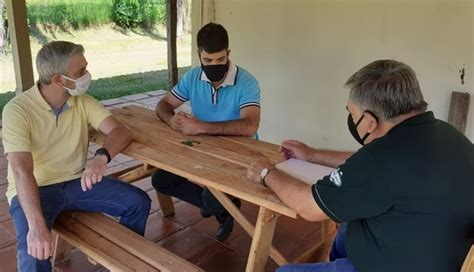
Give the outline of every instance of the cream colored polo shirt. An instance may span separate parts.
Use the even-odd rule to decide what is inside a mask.
[[[88,148],[88,125],[97,129],[103,120],[111,114],[100,102],[88,95],[73,96],[68,99],[62,112],[57,115],[43,97],[36,84],[29,90],[11,100],[5,107],[3,111],[3,124],[2,135],[5,154],[12,152],[31,152],[34,166],[34,173],[38,186],[44,186],[62,182],[77,178],[81,176],[86,164]],[[8,189],[6,193],[9,203],[17,193],[12,168],[9,162],[8,169]]]

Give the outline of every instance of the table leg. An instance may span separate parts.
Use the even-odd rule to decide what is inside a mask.
[[[157,198],[158,199],[162,212],[163,216],[166,217],[174,215],[175,211],[173,202],[171,197],[167,195],[165,195],[157,191],[156,190]]]
[[[227,196],[227,195],[215,189],[208,187],[211,192],[219,201],[239,224],[247,233],[250,237],[254,237],[255,228],[253,225],[241,212]],[[289,263],[288,261],[275,247],[271,246],[270,251],[270,257],[280,266]],[[280,214],[275,214],[276,218]]]
[[[268,257],[277,221],[277,217],[278,218],[274,212],[263,207],[260,207],[256,225],[248,260],[246,270],[248,272],[257,272],[264,271]]]

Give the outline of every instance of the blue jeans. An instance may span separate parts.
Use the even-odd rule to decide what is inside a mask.
[[[52,185],[39,187],[39,194],[42,211],[48,228],[51,229],[57,217],[62,211],[73,210],[100,212],[106,213],[112,216],[120,217],[120,223],[139,234],[144,235],[145,228],[151,204],[151,200],[145,192],[138,188],[121,181],[108,177],[103,177],[102,181],[94,185],[92,190],[84,192],[81,187],[80,178]],[[51,265],[50,260],[39,260],[29,255],[27,251],[27,245],[28,223],[17,196],[12,199],[9,211],[13,219],[16,232],[17,244],[17,254],[18,270],[27,272],[40,271],[51,271]]]
[[[356,272],[356,271],[350,260],[347,255],[345,248],[344,238],[346,231],[347,223],[340,224],[340,226],[334,241],[329,255],[330,259],[330,262],[324,263],[291,264],[285,265],[277,269],[277,272],[331,272]]]

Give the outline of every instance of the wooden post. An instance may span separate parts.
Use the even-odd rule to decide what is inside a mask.
[[[177,0],[166,0],[167,24],[167,33],[168,55],[168,91],[178,82],[177,55],[177,48],[176,44],[177,36]]]
[[[223,193],[215,189],[208,187],[208,188],[215,197],[225,208],[239,224],[246,231],[249,236],[254,237],[255,228],[250,221],[246,218],[229,198]],[[288,260],[273,246],[271,246],[269,254],[272,259],[280,266],[288,263]],[[269,238],[271,240],[270,244],[273,240],[273,236]],[[275,217],[278,217],[280,215],[275,213]]]
[[[254,235],[252,242],[246,269],[246,272],[264,272],[269,253],[277,221],[277,216],[275,216],[274,212],[263,207],[260,207],[256,225]]]
[[[469,113],[470,101],[470,97],[469,93],[452,92],[451,100],[448,119],[448,123],[449,123],[458,129],[461,133],[465,133],[467,121]]]
[[[26,4],[25,0],[7,0],[6,2],[8,23],[9,23],[9,28],[14,66],[16,81],[16,93],[17,95],[33,87],[34,81],[29,34],[27,22],[27,17]]]

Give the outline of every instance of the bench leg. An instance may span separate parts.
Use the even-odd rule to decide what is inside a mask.
[[[171,197],[160,193],[161,192],[156,191],[157,197],[158,200],[162,211],[163,216],[166,217],[174,215],[175,211],[173,202]]]
[[[71,257],[71,252],[73,247],[56,233],[54,232],[53,231],[54,239],[54,244],[55,248],[52,260],[53,267],[60,263],[62,263],[66,261],[69,261]]]
[[[260,272],[265,271],[265,268],[269,253],[278,217],[274,212],[263,207],[260,207],[254,234],[253,237],[246,269],[247,272]]]

